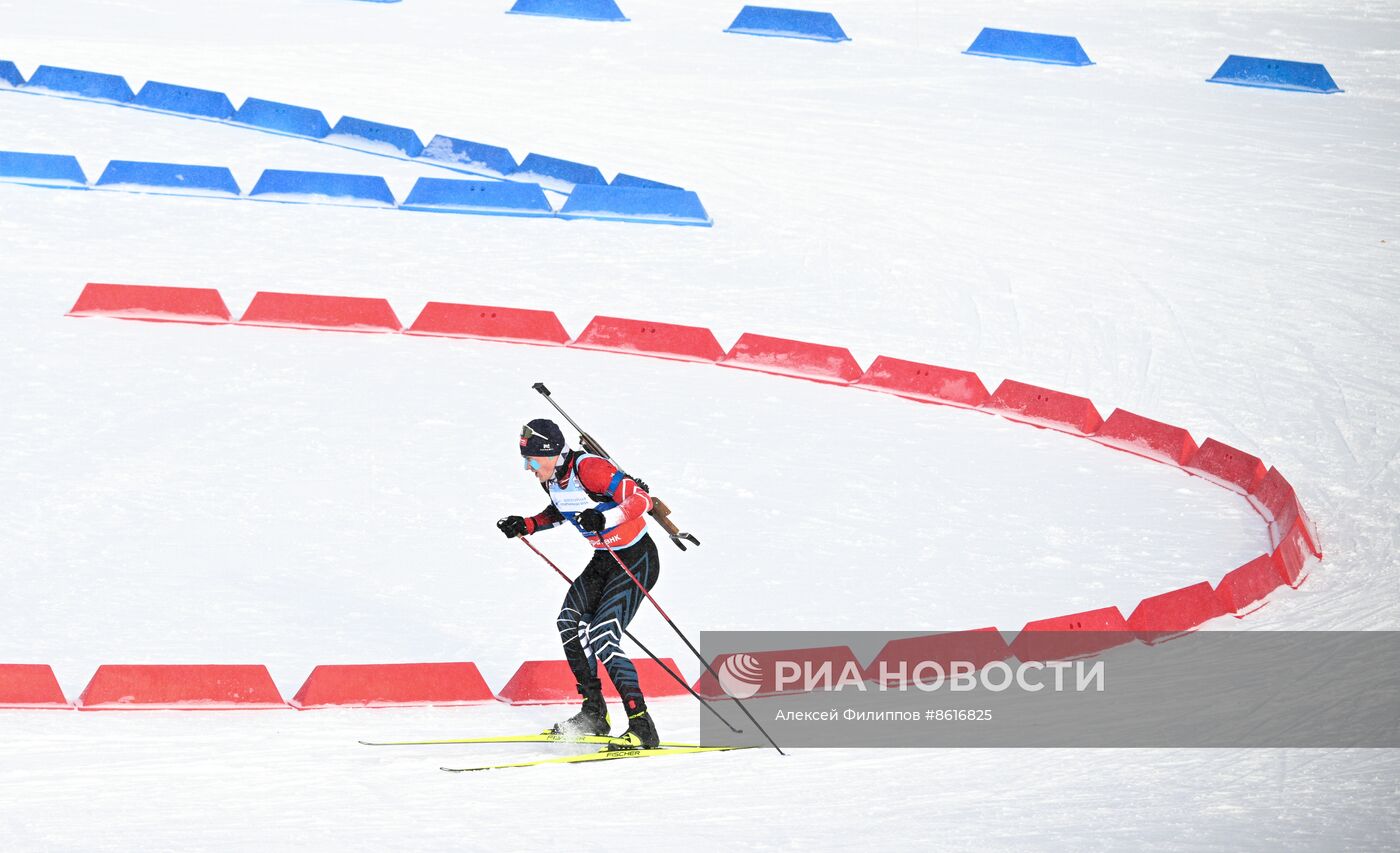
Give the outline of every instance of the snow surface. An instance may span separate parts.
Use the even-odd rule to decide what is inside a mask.
[[[554,309],[575,334],[596,314],[710,326],[726,347],[745,331],[849,346],[863,365],[880,353],[1058,388],[1210,435],[1276,464],[1297,488],[1327,552],[1307,583],[1228,629],[1394,629],[1400,621],[1400,376],[1396,244],[1400,237],[1400,11],[1392,4],[1090,2],[827,3],[855,41],[836,45],[723,35],[734,7],[629,0],[624,26],[505,15],[491,4],[420,0],[391,6],[300,0],[207,4],[10,3],[0,53],[27,75],[44,63],[263,97],[438,133],[580,161],[695,189],[717,223],[710,229],[493,217],[407,217],[345,207],[262,205],[0,185],[0,437],[0,588],[7,591],[0,661],[50,663],[72,699],[99,663],[266,663],[288,697],[315,664],[472,659],[498,688],[520,660],[558,655],[551,625],[564,586],[530,554],[494,531],[496,517],[543,506],[513,455],[518,423],[548,413],[528,386],[542,380],[627,465],[644,474],[705,546],[684,555],[665,545],[658,595],[681,627],[930,630],[999,626],[1137,598],[1221,574],[1268,546],[1263,523],[1238,497],[1180,472],[1078,439],[970,412],[743,371],[601,353],[438,339],[65,318],[86,281],[218,287],[237,314],[258,289],[388,297],[405,322],[428,300]],[[803,750],[785,759],[762,751],[463,777],[438,773],[438,765],[528,757],[530,748],[367,750],[356,738],[443,737],[535,730],[565,708],[480,708],[303,712],[0,712],[0,836],[8,849],[398,849],[658,846],[780,848],[1384,848],[1399,841],[1400,761],[1388,750]],[[76,154],[91,176],[110,158],[228,165],[245,187],[266,167],[382,174],[400,199],[418,176],[443,170],[258,131],[97,104],[0,92],[0,149]],[[1229,52],[1324,62],[1346,94],[1322,97],[1203,84]],[[1075,34],[1098,64],[1081,70],[963,56],[982,25]],[[694,676],[698,668],[652,612],[633,631]],[[689,699],[654,704],[665,737],[693,738],[699,722]],[[572,570],[588,553],[559,531],[536,544]],[[603,402],[620,388],[630,408]]]

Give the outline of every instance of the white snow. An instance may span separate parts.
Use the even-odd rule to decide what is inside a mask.
[[[71,699],[101,663],[265,663],[288,698],[315,664],[471,660],[499,688],[520,660],[558,656],[552,623],[564,585],[527,550],[498,536],[495,518],[544,506],[514,456],[519,423],[549,413],[528,386],[541,380],[706,543],[684,556],[665,543],[658,598],[683,628],[1015,629],[1029,619],[1114,604],[1219,576],[1270,545],[1264,523],[1242,498],[1184,473],[1077,438],[968,411],[746,371],[596,352],[445,339],[65,318],[86,281],[218,287],[236,315],[258,290],[388,297],[405,325],[427,300],[553,309],[575,335],[594,314],[709,326],[726,348],[746,331],[849,347],[863,366],[881,353],[1059,389],[1213,436],[1281,468],[1317,524],[1326,556],[1309,579],[1229,629],[1394,629],[1400,621],[1400,394],[1396,244],[1400,237],[1400,10],[1367,0],[1325,10],[1293,0],[1204,3],[826,3],[854,40],[839,45],[724,35],[738,7],[628,0],[625,26],[507,15],[490,4],[419,0],[389,6],[309,0],[209,4],[0,1],[6,57],[27,75],[44,63],[251,95],[507,147],[519,159],[533,150],[695,189],[717,224],[709,229],[579,221],[551,228],[510,216],[376,216],[348,208],[0,186],[0,590],[0,662],[51,663]],[[536,730],[564,707],[224,712],[0,711],[0,836],[11,849],[799,848],[1393,848],[1400,763],[1390,750],[802,750],[787,758],[759,752],[460,777],[437,766],[530,756],[531,748],[369,750],[356,738],[445,737]],[[266,167],[385,175],[398,199],[432,167],[232,126],[92,103],[0,92],[0,149],[75,154],[94,177],[109,158],[228,165],[246,189]],[[1324,62],[1346,94],[1314,96],[1203,83],[1229,52]],[[1076,35],[1097,65],[1072,69],[961,56],[983,25]],[[642,613],[633,632],[695,676],[698,668],[653,612]],[[662,735],[685,740],[699,728],[691,699],[655,703]],[[561,530],[535,543],[571,571],[587,557],[585,545]]]

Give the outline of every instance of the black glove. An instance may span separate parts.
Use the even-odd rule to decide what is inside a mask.
[[[591,533],[599,533],[605,529],[605,522],[603,513],[593,508],[589,508],[580,513],[577,517],[578,524],[582,529]]]
[[[497,521],[496,525],[507,538],[512,538],[521,537],[527,535],[527,527],[525,519],[519,516],[508,516]]]

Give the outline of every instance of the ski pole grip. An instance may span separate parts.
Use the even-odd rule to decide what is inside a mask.
[[[547,398],[551,396],[547,387],[541,382],[537,382],[532,385],[532,388]]]

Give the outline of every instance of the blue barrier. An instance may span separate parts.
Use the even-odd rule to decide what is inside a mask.
[[[517,0],[507,14],[532,15],[602,21],[628,21],[614,0]]]
[[[554,212],[538,184],[508,181],[473,181],[420,177],[401,207],[405,209],[441,212],[470,213],[523,216],[552,216]]]
[[[4,60],[0,60],[0,84],[7,84],[12,87],[18,87],[24,85],[24,80],[17,67],[12,61]]]
[[[548,188],[568,191],[577,185],[606,185],[607,181],[596,167],[571,161],[530,153],[520,164],[514,174],[535,176],[541,179],[540,183]]]
[[[500,147],[437,135],[425,146],[421,158],[456,166],[466,171],[506,176],[517,170],[516,161],[507,149]]]
[[[1070,66],[1084,66],[1093,64],[1075,37],[988,28],[984,28],[964,54]]]
[[[21,183],[35,183],[45,185],[70,185],[76,187],[86,187],[87,180],[76,158],[70,155],[61,155],[0,151],[0,179]]]
[[[344,116],[337,123],[331,131],[332,136],[340,135],[351,136],[365,141],[384,144],[394,148],[410,157],[417,157],[422,153],[424,148],[416,133],[410,129]]]
[[[230,100],[224,93],[152,81],[147,81],[135,97],[134,104],[147,108],[195,116],[219,119],[231,119],[236,113]]]
[[[614,187],[625,187],[680,190],[684,188],[622,173],[618,173],[609,184]]]
[[[763,36],[806,39],[833,42],[850,40],[832,13],[759,6],[744,6],[725,32]]]
[[[336,199],[348,199],[395,205],[395,200],[385,180],[381,176],[267,169],[263,172],[249,197],[266,196],[320,196]],[[295,198],[279,198],[274,200],[297,201]]]
[[[558,215],[567,219],[597,219],[668,224],[710,226],[712,221],[697,196],[693,191],[587,185],[579,185],[569,196]]]
[[[299,136],[321,139],[330,134],[331,127],[319,110],[249,97],[234,115],[233,120],[240,123]]]
[[[1254,87],[1329,94],[1342,92],[1323,64],[1230,55],[1208,82]]]
[[[201,191],[237,195],[241,192],[230,170],[221,166],[188,165],[115,160],[110,162],[94,186],[120,186],[129,185],[169,190],[175,189]]]
[[[79,95],[86,98],[99,99],[125,103],[131,102],[135,96],[122,76],[50,66],[41,65],[26,84],[26,88],[40,88],[52,91]]]

